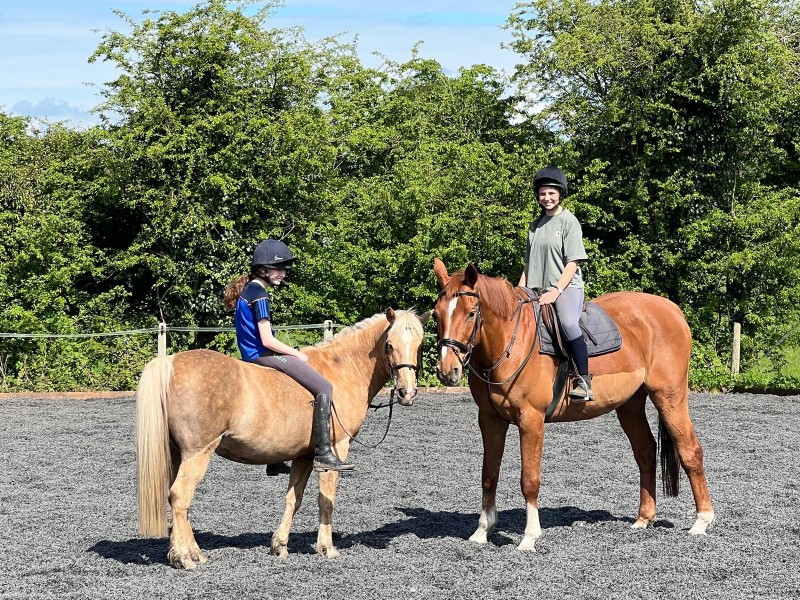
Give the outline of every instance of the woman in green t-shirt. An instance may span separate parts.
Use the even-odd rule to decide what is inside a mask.
[[[566,177],[560,169],[551,165],[539,170],[534,177],[534,191],[542,212],[539,218],[532,222],[529,228],[524,268],[519,282],[520,286],[546,290],[540,297],[540,304],[555,304],[567,341],[568,349],[574,361],[577,372],[575,384],[569,396],[576,402],[587,402],[594,399],[588,365],[588,352],[579,323],[584,301],[584,288],[580,261],[588,259],[583,243],[581,225],[573,214],[562,206],[562,200],[567,196],[568,188]]]

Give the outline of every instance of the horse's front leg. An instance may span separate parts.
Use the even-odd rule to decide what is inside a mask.
[[[508,422],[499,418],[496,414],[481,409],[479,411],[479,425],[482,437],[484,451],[481,482],[482,488],[482,508],[478,527],[469,540],[476,543],[483,544],[487,542],[489,536],[494,530],[497,521],[496,492],[501,462],[505,447],[505,443],[508,427]]]
[[[339,552],[334,548],[332,537],[332,516],[335,503],[339,473],[335,471],[327,471],[320,473],[318,502],[319,508],[319,526],[316,550],[319,555],[329,558],[339,557]],[[336,453],[342,461],[346,461],[349,451],[349,438],[345,438],[336,445]]]
[[[319,526],[316,550],[319,555],[329,558],[334,558],[339,556],[339,552],[334,548],[332,537],[332,515],[335,502],[336,492],[339,475],[338,471],[326,471],[320,473],[319,480],[319,493],[318,497],[319,511]],[[346,454],[338,453],[342,460],[346,459]]]
[[[273,535],[271,542],[271,550],[272,554],[282,558],[288,556],[288,540],[293,518],[301,506],[303,496],[312,468],[312,460],[308,458],[297,458],[292,461],[290,478],[285,499],[285,508],[280,525]]]
[[[520,436],[521,468],[521,489],[526,502],[526,526],[523,540],[518,546],[519,551],[535,551],[535,544],[542,534],[539,517],[538,500],[541,478],[541,467],[544,427],[544,415],[536,411],[530,411],[530,413],[522,415],[519,422]]]

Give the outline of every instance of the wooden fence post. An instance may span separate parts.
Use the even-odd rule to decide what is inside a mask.
[[[332,320],[325,320],[323,324],[324,325],[323,330],[323,339],[326,341],[332,339],[334,335],[334,329]]]
[[[166,323],[160,322],[158,325],[158,357],[163,357],[167,355],[167,345],[166,334],[167,330]]]
[[[740,356],[741,334],[741,324],[737,322],[733,322],[732,361],[731,371],[734,376],[738,375],[740,370]]]

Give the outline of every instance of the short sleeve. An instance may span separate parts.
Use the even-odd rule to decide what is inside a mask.
[[[254,321],[257,323],[263,319],[271,320],[270,313],[270,305],[269,298],[265,296],[254,301],[251,306],[253,311]]]
[[[564,254],[564,260],[567,262],[588,259],[583,242],[582,231],[581,225],[575,217],[569,220],[568,225],[564,230],[562,239]]]

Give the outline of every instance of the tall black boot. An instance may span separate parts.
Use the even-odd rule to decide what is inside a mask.
[[[342,471],[354,469],[354,465],[340,460],[333,453],[331,447],[329,420],[330,422],[331,400],[326,394],[317,394],[314,404],[312,429],[316,446],[315,454],[313,465],[315,471]]]
[[[585,340],[581,336],[573,340],[569,340],[567,344],[577,370],[573,388],[568,395],[575,403],[588,402],[594,399],[594,394],[591,387],[591,377],[588,366],[588,353]]]

